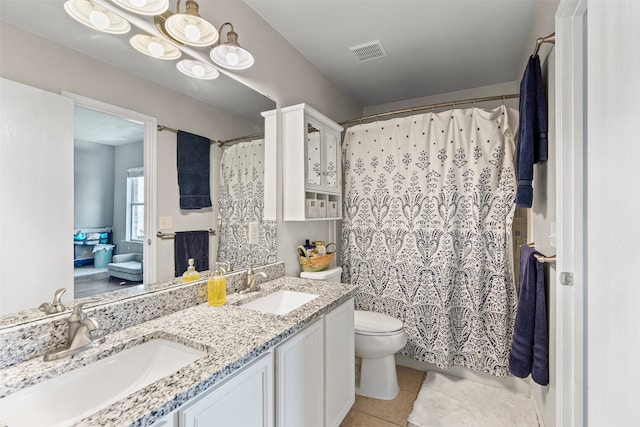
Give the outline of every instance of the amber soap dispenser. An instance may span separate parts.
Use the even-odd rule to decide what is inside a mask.
[[[196,271],[193,258],[189,258],[188,261],[188,265],[187,270],[183,273],[182,278],[182,283],[186,283],[195,281],[199,280],[200,276],[198,272],[199,271]]]

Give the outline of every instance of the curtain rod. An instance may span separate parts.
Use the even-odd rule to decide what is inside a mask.
[[[264,137],[264,133],[260,133],[258,134],[243,136],[222,141],[223,140],[214,140],[210,139],[210,143],[214,143],[221,147],[226,144],[233,142],[240,141],[246,139],[251,139],[260,137]],[[178,133],[178,130],[162,125],[157,125],[157,132],[165,131],[169,131],[174,133]]]
[[[360,118],[351,119],[338,123],[341,125],[345,125],[350,123],[359,122],[372,119],[377,119],[381,117],[390,116],[399,114],[415,112],[427,109],[432,109],[449,106],[455,106],[461,104],[465,104],[479,102],[484,102],[496,100],[503,100],[515,98],[519,98],[520,94],[508,94],[504,95],[499,95],[487,97],[476,98],[438,103],[422,106],[402,109],[365,116]]]

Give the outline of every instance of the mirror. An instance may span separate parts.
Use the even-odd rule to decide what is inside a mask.
[[[56,34],[46,34],[47,29],[64,28],[67,22],[60,1],[42,2],[43,8],[42,12],[48,15],[48,19],[39,19],[25,2],[2,3],[1,10],[3,35],[12,41],[1,51],[2,77],[56,93],[62,88],[83,94],[102,93],[105,98],[121,96],[128,99],[129,105],[133,104],[137,111],[159,118],[159,124],[191,130],[194,123],[216,122],[215,129],[202,136],[218,139],[230,139],[237,136],[254,134],[262,128],[264,122],[259,112],[275,109],[275,102],[223,74],[215,84],[207,82],[204,90],[200,84],[181,77],[174,77],[177,87],[164,86],[181,93],[181,85],[190,87],[189,97],[213,106],[237,118],[229,121],[229,116],[213,117],[210,112],[189,111],[191,117],[185,120],[184,100],[178,110],[171,100],[162,99],[153,89],[153,84],[140,88],[138,94],[129,94],[139,89],[125,84],[128,78],[110,68],[102,75],[100,68],[104,64],[78,52],[53,43],[52,41],[83,51],[95,50],[94,56],[104,56],[105,61],[115,53],[101,51],[91,44],[99,38],[93,33],[82,34],[84,30],[74,27],[68,40],[58,40]],[[156,139],[154,134],[154,149],[163,152],[158,159],[158,168],[163,170],[158,174],[156,194],[161,198],[174,191],[175,181],[175,162],[162,156],[176,148],[166,148],[168,141],[175,142],[175,136],[165,132],[159,132]],[[139,287],[99,295],[100,302],[109,302],[144,292],[151,292],[173,285],[175,281],[164,274],[158,283],[145,283]],[[9,327],[19,323],[41,319],[44,315],[34,304],[32,309],[0,317],[0,328]],[[264,247],[269,248],[270,256],[275,258],[275,225],[263,222],[259,219],[259,242],[265,241]],[[171,241],[161,242],[157,238],[157,264],[172,264],[173,245]],[[67,65],[52,64],[45,74],[35,65],[53,48],[64,59],[54,59]],[[194,214],[178,212],[174,217],[174,230],[187,230]],[[152,79],[168,70],[175,73],[175,64],[159,65],[156,73],[148,73],[148,67],[144,66],[142,72],[126,71]],[[111,38],[106,48],[115,48],[117,55],[130,55],[127,37],[115,42]],[[86,80],[79,79],[75,73],[67,73],[65,67],[72,67],[68,57],[81,58],[78,67],[86,67],[80,72]],[[145,240],[154,240],[158,226],[154,217],[155,228],[145,233]],[[217,218],[217,199],[213,199],[210,218]],[[197,224],[198,229],[215,228],[216,219],[204,226]],[[40,302],[51,301],[53,292],[40,296]],[[65,232],[68,237],[68,247],[71,254],[71,229]],[[210,263],[215,262],[217,252],[210,252]],[[220,171],[213,160],[212,173]],[[260,256],[249,260],[254,264],[260,262]],[[214,153],[221,150],[213,143],[211,148]],[[145,99],[139,102],[130,101],[137,96]],[[68,295],[62,301],[71,306]],[[114,243],[118,244],[119,237],[113,236]],[[45,38],[35,37],[35,32]],[[121,105],[116,101],[110,100],[115,105]],[[266,235],[274,236],[270,241]],[[131,61],[135,68],[136,59]],[[234,269],[242,268],[239,263]],[[210,99],[216,99],[215,106]],[[47,277],[38,272],[39,277]],[[166,105],[158,107],[159,102]],[[65,286],[57,282],[58,287]]]

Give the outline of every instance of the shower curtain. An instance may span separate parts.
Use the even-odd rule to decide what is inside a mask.
[[[357,309],[381,312],[404,321],[409,341],[401,353],[417,360],[432,363],[444,369],[457,365],[499,376],[508,375],[508,357],[515,315],[515,293],[511,255],[511,225],[515,207],[514,135],[517,112],[503,106],[490,111],[473,108],[423,114],[354,126],[346,131],[343,149],[345,176],[342,254],[343,280],[360,286],[355,298]]]
[[[276,221],[263,221],[264,195],[264,140],[255,140],[237,143],[225,148],[221,161],[221,182],[218,203],[218,253],[217,260],[222,261],[228,261],[234,270],[246,268],[250,265],[260,265],[276,262]],[[249,244],[249,222],[258,222],[258,232],[257,244]]]

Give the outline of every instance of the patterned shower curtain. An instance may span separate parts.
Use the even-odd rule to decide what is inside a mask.
[[[251,265],[272,263],[276,261],[276,221],[263,221],[264,195],[264,140],[258,140],[254,141],[237,143],[225,148],[221,161],[221,183],[218,202],[218,229],[219,243],[217,260],[222,261],[229,261],[234,270],[243,269]],[[249,245],[248,240],[249,222],[257,222],[259,226],[258,243]]]
[[[355,298],[357,309],[381,312],[404,321],[409,342],[400,353],[417,360],[432,363],[444,369],[457,365],[499,376],[508,375],[508,357],[515,315],[515,291],[511,253],[511,227],[515,205],[514,138],[518,112],[502,107],[489,111],[474,108],[424,114],[355,126],[346,131],[343,147],[345,178],[342,254],[343,280],[360,286]]]

